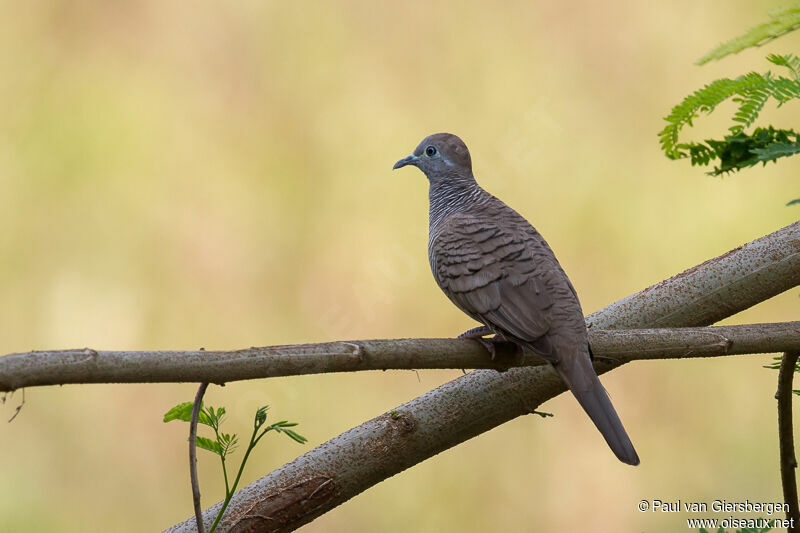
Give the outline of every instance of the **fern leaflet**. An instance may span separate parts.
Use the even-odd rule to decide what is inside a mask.
[[[800,28],[800,2],[794,2],[793,6],[773,11],[769,13],[771,20],[749,29],[746,33],[720,45],[697,61],[698,66],[713,60],[718,60],[728,55],[737,53],[746,48],[761,46],[766,43],[796,29]]]

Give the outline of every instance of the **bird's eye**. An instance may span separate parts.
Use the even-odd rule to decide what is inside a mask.
[[[428,157],[432,157],[437,154],[437,149],[432,145],[425,148],[425,153]]]

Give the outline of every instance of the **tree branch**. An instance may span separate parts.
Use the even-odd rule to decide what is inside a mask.
[[[795,455],[793,434],[792,411],[792,383],[800,351],[787,352],[783,354],[779,373],[777,391],[775,395],[778,402],[778,424],[781,476],[783,490],[784,502],[788,504],[789,509],[786,513],[786,518],[792,525],[787,530],[794,533],[800,526],[800,508],[798,504],[798,497],[796,479],[797,460]]]
[[[42,351],[8,355],[0,359],[0,392],[34,386],[76,383],[199,382],[223,383],[238,380],[333,372],[402,369],[486,369],[505,370],[516,367],[547,364],[535,354],[518,352],[511,343],[497,343],[496,359],[491,359],[484,348],[473,340],[457,339],[398,339],[394,340],[363,340],[253,348],[233,351],[105,351],[85,350]],[[622,361],[767,353],[800,350],[800,322],[717,327],[634,330],[606,330],[590,329],[589,339],[596,358]]]
[[[199,483],[196,464],[196,449],[197,425],[200,411],[202,407],[202,399],[209,384],[205,382],[200,384],[193,405],[190,422],[189,447],[190,477],[195,515],[196,527],[199,533],[205,533],[205,529],[203,521]]]
[[[231,500],[227,515],[220,524],[223,531],[291,531],[321,515],[381,481],[432,456],[516,417],[533,411],[542,403],[565,391],[564,383],[548,365],[531,368],[514,368],[502,373],[489,370],[475,370],[340,435],[319,446],[242,489]],[[589,316],[589,323],[596,329],[698,326],[711,324],[800,284],[800,221],[700,265],[611,305]],[[595,365],[601,373],[625,364],[620,360],[598,360]],[[196,531],[191,519],[169,529],[174,532]],[[220,503],[204,511],[207,516],[214,516]]]

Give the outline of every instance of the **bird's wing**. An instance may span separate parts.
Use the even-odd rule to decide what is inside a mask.
[[[524,342],[546,357],[552,351],[545,336],[550,328],[550,315],[548,311],[553,305],[553,291],[551,286],[558,279],[558,272],[552,269],[549,261],[536,261],[530,248],[537,244],[528,234],[501,227],[491,221],[465,216],[453,216],[446,222],[446,226],[431,243],[430,252],[431,265],[438,284],[450,299],[466,313],[515,340]]]

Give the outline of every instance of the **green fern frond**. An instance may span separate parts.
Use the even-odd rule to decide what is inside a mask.
[[[743,89],[740,95],[731,99],[739,104],[739,106],[733,117],[733,121],[740,123],[730,127],[729,131],[734,134],[742,131],[753,123],[768,99],[771,95],[769,89],[769,82],[770,72],[763,76],[753,73],[746,76],[753,76],[752,85]]]
[[[659,134],[661,146],[667,156],[671,159],[677,159],[687,157],[687,153],[681,151],[678,144],[678,136],[680,131],[685,125],[692,126],[693,119],[697,117],[700,110],[707,114],[713,111],[717,105],[737,94],[744,93],[759,81],[749,79],[746,75],[733,80],[725,78],[717,80],[697,90],[672,109],[671,114],[664,119],[669,123]]]
[[[749,29],[746,33],[720,45],[698,60],[696,64],[701,65],[713,60],[718,60],[728,55],[736,53],[747,48],[761,46],[766,43],[796,29],[800,28],[800,2],[794,2],[792,6],[770,12],[769,15],[771,20]]]
[[[766,128],[756,128],[750,136],[742,132],[726,136],[723,140],[707,140],[703,143],[689,143],[681,146],[688,151],[692,165],[708,165],[711,160],[719,159],[720,164],[707,174],[714,176],[743,169],[760,163],[764,164],[782,157],[787,157],[800,152],[800,133],[791,130],[777,129],[770,126]]]
[[[660,144],[667,157],[674,159],[690,157],[693,165],[706,164],[709,160],[708,151],[704,151],[693,144],[679,144],[679,133],[685,125],[692,126],[692,122],[701,112],[709,114],[721,103],[730,98],[738,104],[738,108],[733,117],[734,124],[729,129],[732,136],[743,134],[745,128],[753,124],[766,103],[771,98],[775,100],[779,106],[791,100],[800,98],[800,78],[796,77],[800,70],[800,59],[793,55],[789,54],[784,56],[772,55],[767,59],[774,64],[787,68],[792,74],[792,78],[774,75],[768,71],[763,74],[752,72],[733,79],[725,78],[713,81],[685,98],[680,104],[676,105],[665,119],[668,123],[659,134]]]
[[[776,54],[769,54],[766,59],[776,65],[786,67],[793,73],[795,80],[800,79],[800,59],[792,54],[788,54],[784,56]]]
[[[752,152],[757,155],[759,161],[767,162],[775,160],[782,157],[787,157],[795,154],[800,153],[800,143],[797,142],[797,134],[794,134],[796,141],[792,143],[790,142],[775,142],[767,145],[763,148],[753,148]]]

